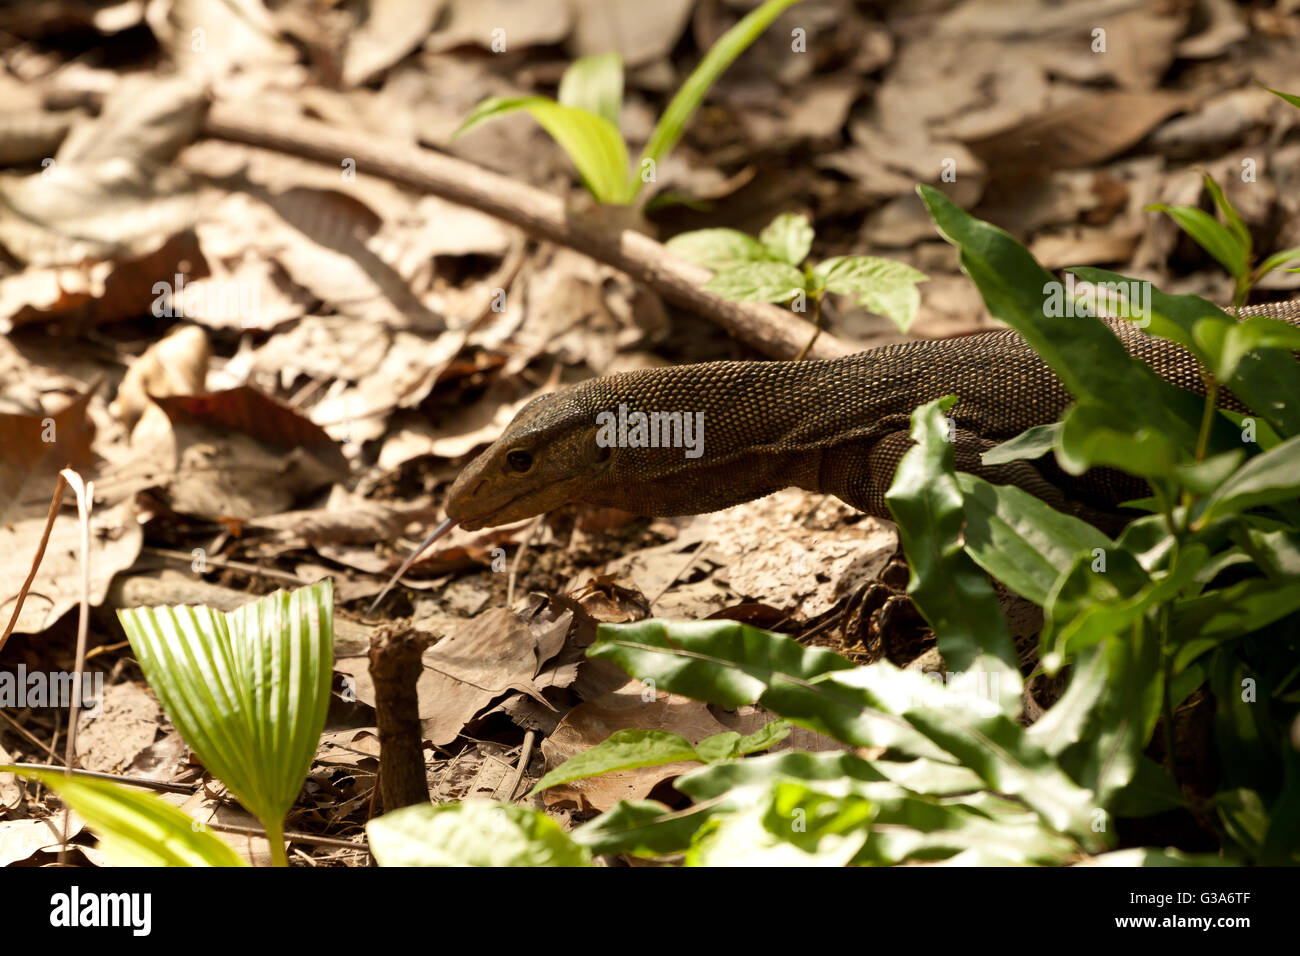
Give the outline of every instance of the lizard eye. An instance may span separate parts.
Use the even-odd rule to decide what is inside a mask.
[[[513,450],[508,453],[506,457],[507,464],[511,471],[518,474],[522,474],[527,472],[533,467],[533,458],[531,454],[525,451],[519,450]]]

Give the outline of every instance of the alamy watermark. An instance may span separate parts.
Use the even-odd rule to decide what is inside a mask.
[[[686,458],[699,458],[703,452],[704,430],[704,412],[630,411],[625,403],[620,403],[616,412],[603,410],[596,415],[596,423],[599,427],[596,440],[598,446],[606,448],[684,448]]]
[[[152,292],[156,297],[151,306],[151,313],[156,317],[180,318],[241,319],[246,324],[259,313],[260,289],[256,283],[234,280],[205,279],[186,285],[184,274],[176,273],[172,283],[161,281],[152,285]]]
[[[1067,273],[1064,282],[1053,280],[1044,284],[1042,291],[1046,298],[1043,305],[1043,313],[1051,318],[1097,316],[1129,320],[1137,327],[1144,328],[1150,324],[1152,292],[1150,283],[1138,280],[1093,283],[1076,281],[1073,274]]]
[[[74,703],[75,675],[72,671],[28,671],[25,665],[20,663],[15,672],[0,670],[0,708],[68,708]],[[81,674],[79,705],[87,716],[96,717],[100,713],[104,690],[104,675],[101,670]]]

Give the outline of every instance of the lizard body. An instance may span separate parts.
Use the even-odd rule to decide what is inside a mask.
[[[652,516],[699,514],[739,504],[791,486],[832,494],[866,514],[890,518],[884,499],[899,460],[910,445],[909,416],[915,407],[950,393],[961,397],[953,411],[956,466],[999,484],[1013,484],[1096,524],[1113,523],[1117,504],[1147,493],[1141,480],[1102,468],[1074,478],[1061,471],[1050,457],[989,467],[981,464],[981,453],[1033,426],[1057,422],[1072,399],[1051,370],[1013,330],[1000,330],[952,339],[889,345],[839,359],[799,362],[721,362],[634,371],[591,380],[536,399],[521,410],[499,439],[466,467],[450,489],[447,517],[469,530],[516,521],[580,501]],[[688,457],[683,447],[612,447],[601,427],[620,411],[678,413],[702,424],[698,457]],[[1126,322],[1107,323],[1129,351],[1177,387],[1204,394],[1197,363],[1181,346],[1149,336]],[[1300,323],[1300,300],[1242,310]],[[1244,410],[1226,391],[1219,405]]]

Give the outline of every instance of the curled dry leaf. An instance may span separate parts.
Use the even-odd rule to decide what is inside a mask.
[[[130,366],[119,387],[116,398],[109,406],[111,413],[129,427],[137,422],[152,399],[176,395],[195,395],[204,391],[210,356],[208,340],[202,328],[184,324],[150,347]]]

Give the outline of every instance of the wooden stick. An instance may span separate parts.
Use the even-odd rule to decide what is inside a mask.
[[[296,117],[270,116],[249,103],[216,102],[211,106],[204,125],[205,135],[315,160],[341,169],[344,160],[353,159],[357,173],[368,173],[478,210],[515,225],[535,237],[567,246],[631,275],[668,300],[708,318],[739,339],[771,357],[789,359],[797,355],[809,339],[809,324],[787,311],[766,303],[731,302],[703,289],[711,273],[674,257],[662,244],[635,230],[620,228],[566,208],[561,198],[447,155],[403,142],[342,130],[325,123]],[[832,358],[851,353],[853,348],[823,332],[807,357]]]

